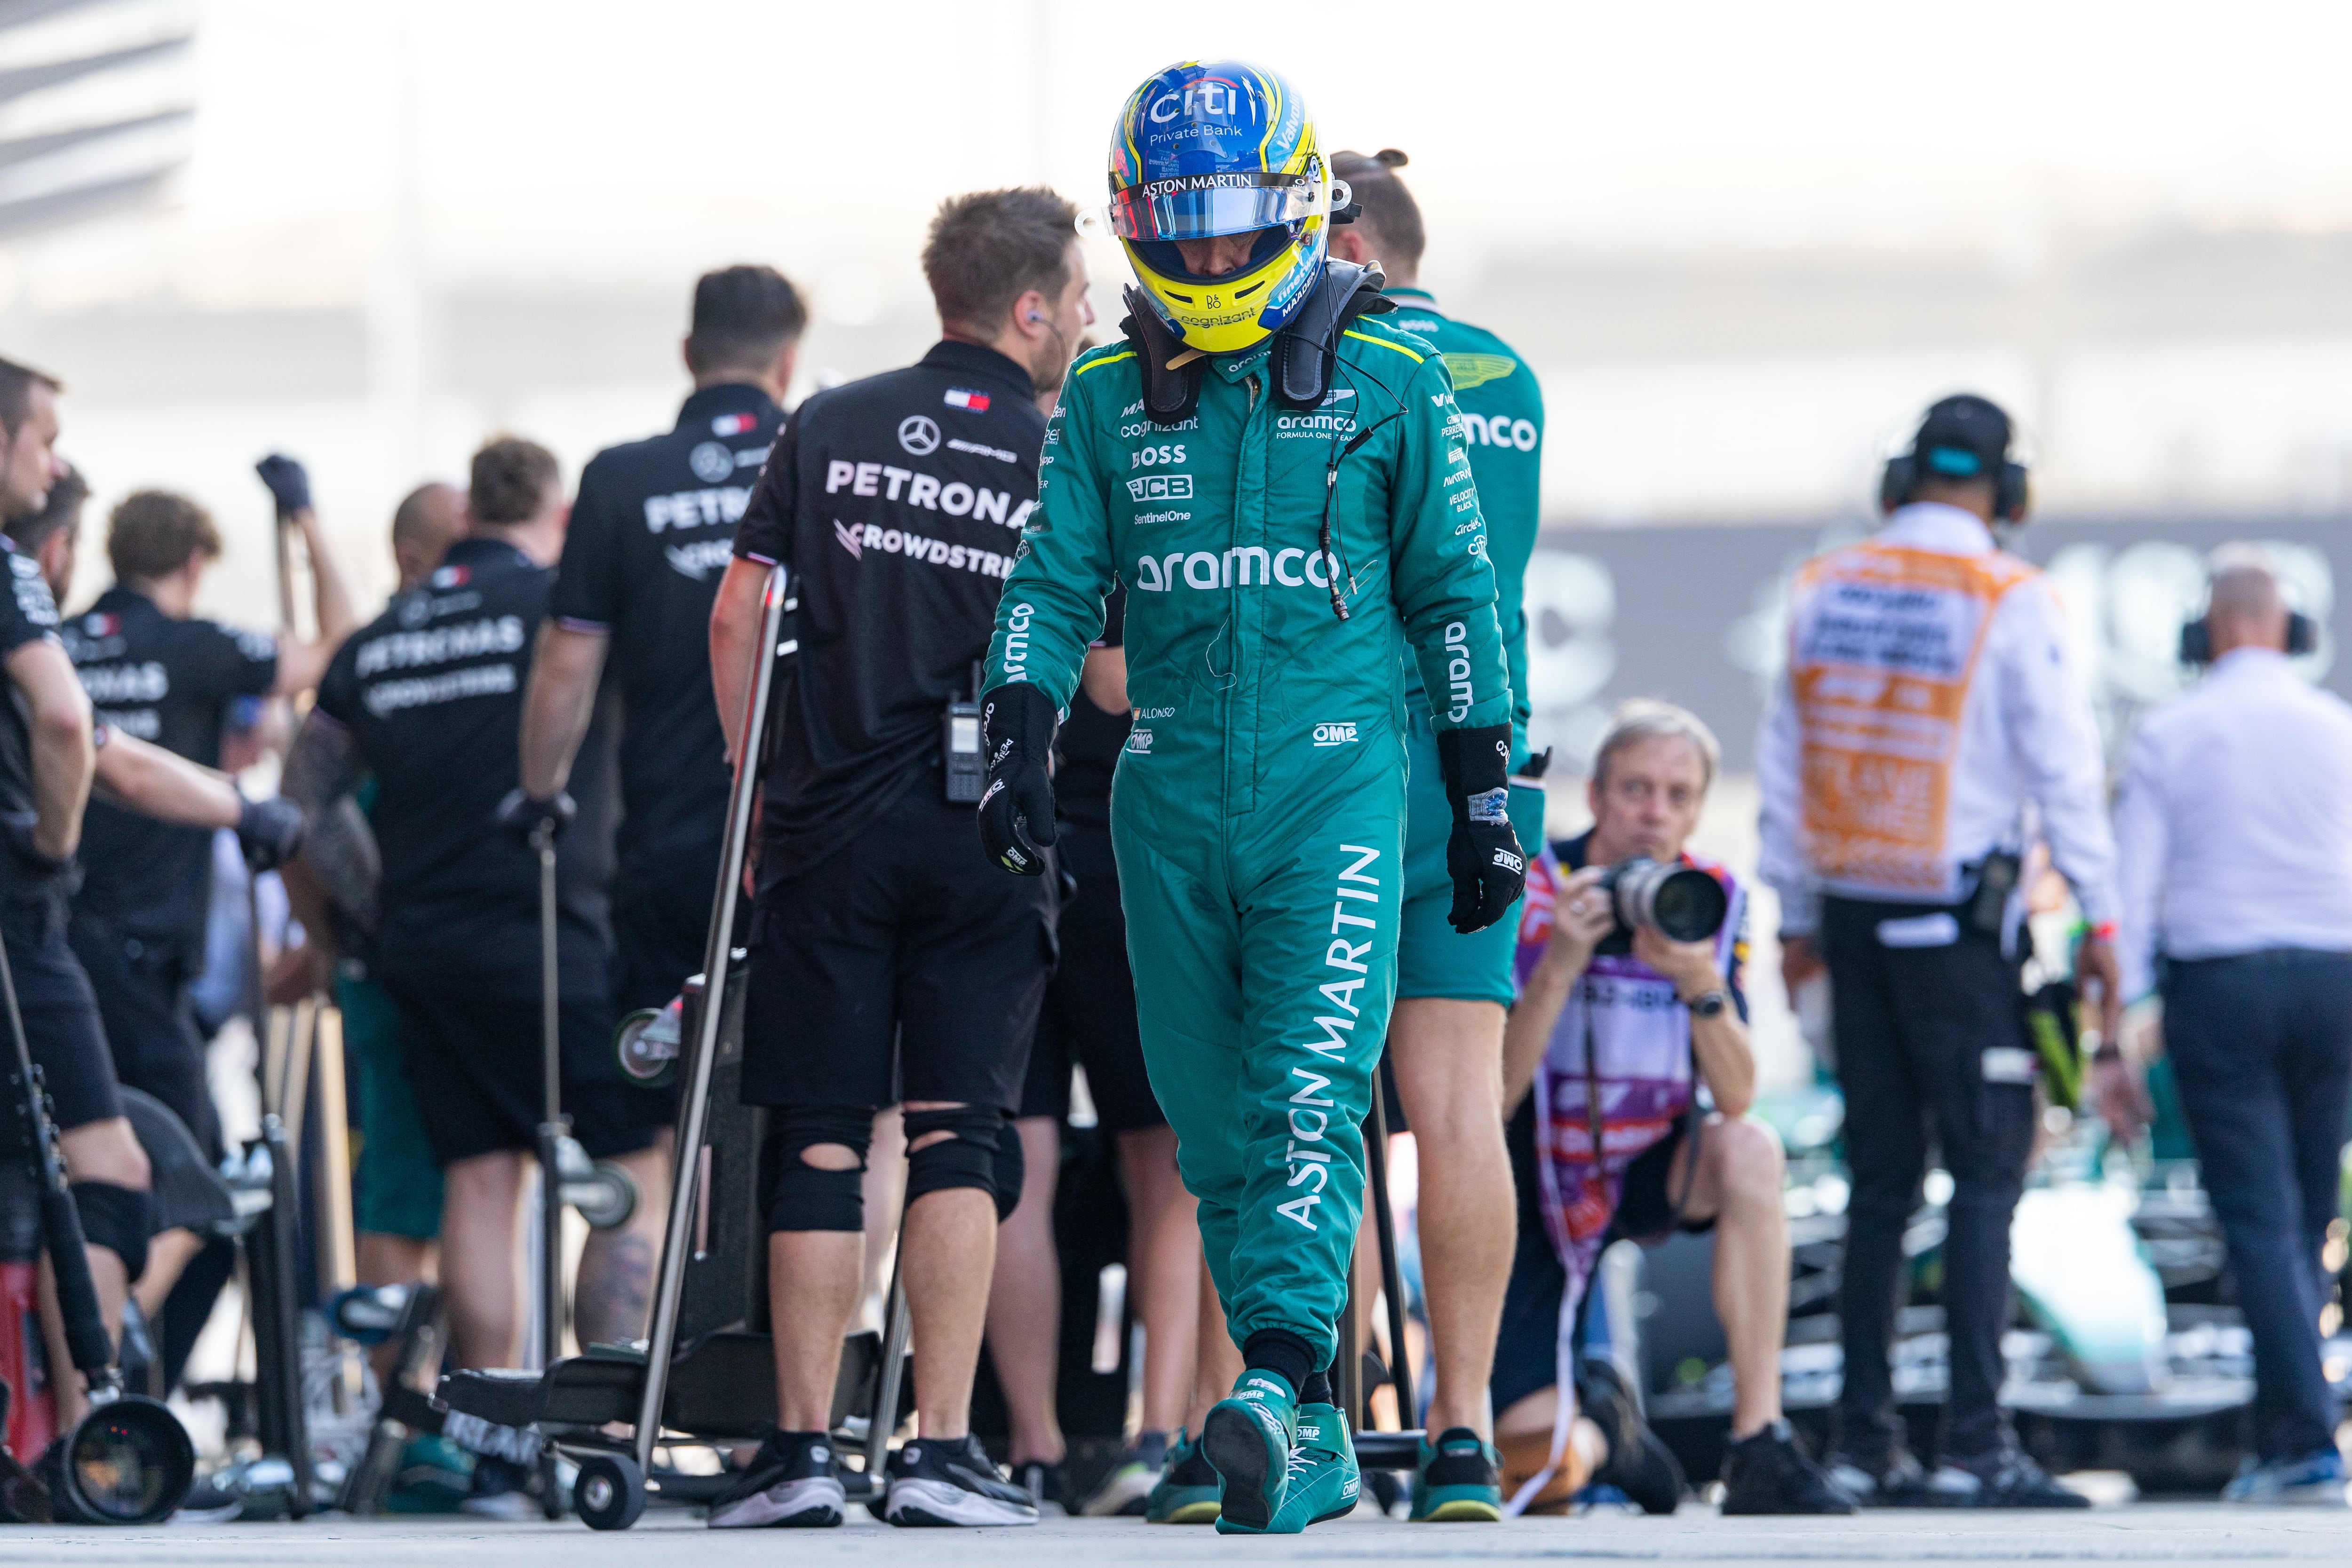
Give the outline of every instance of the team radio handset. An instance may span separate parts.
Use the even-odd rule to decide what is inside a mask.
[[[973,665],[971,699],[948,704],[942,721],[945,800],[951,804],[978,804],[987,783],[987,768],[983,750],[980,697],[984,667],[976,661]]]

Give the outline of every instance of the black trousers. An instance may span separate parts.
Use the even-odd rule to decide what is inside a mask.
[[[2222,1227],[2238,1296],[2253,1339],[2257,1388],[2253,1409],[2257,1454],[2264,1460],[2301,1458],[2331,1448],[2338,1410],[2322,1367],[2317,1318],[2329,1290],[2319,1255],[2336,1207],[2339,1154],[2352,1072],[2352,955],[2279,951],[2168,965],[2164,988],[2164,1033],[2207,1187]]]
[[[1876,1462],[1902,1439],[1889,1360],[1905,1261],[1901,1237],[1917,1203],[1932,1145],[1954,1183],[1943,1253],[1943,1298],[1949,1344],[1950,1384],[1942,1452],[1952,1458],[1977,1458],[2009,1440],[1998,1401],[2005,1368],[2000,1343],[2011,1311],[2010,1230],[2031,1147],[2033,1115],[2031,1049],[2023,1030],[2020,965],[2003,956],[1996,940],[1968,929],[1965,911],[1833,898],[1825,901],[1822,930],[1832,988],[1838,1075],[1845,1102],[1844,1134],[1854,1177],[1841,1295],[1843,1333],[1843,1447],[1856,1458]],[[1888,921],[1918,921],[1942,914],[1950,924],[1950,939],[1926,946],[1888,946],[1879,928]]]
[[[184,943],[133,936],[110,919],[77,909],[67,932],[70,945],[89,977],[120,1082],[153,1096],[173,1111],[194,1135],[207,1159],[216,1166],[226,1151],[206,1073],[205,1048],[195,1025],[188,991],[200,954],[191,954]]]

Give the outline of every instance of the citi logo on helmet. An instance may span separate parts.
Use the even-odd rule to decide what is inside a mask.
[[[1229,119],[1241,110],[1241,95],[1235,83],[1212,78],[1206,78],[1186,85],[1181,91],[1166,94],[1153,103],[1146,113],[1153,124],[1167,124],[1181,117],[1199,115]]]

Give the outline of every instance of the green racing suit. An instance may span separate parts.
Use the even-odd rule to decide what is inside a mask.
[[[1323,1366],[1332,1360],[1364,1187],[1360,1128],[1394,994],[1405,809],[1405,709],[1396,670],[1409,643],[1444,728],[1504,726],[1511,699],[1475,489],[1446,367],[1428,343],[1363,317],[1332,340],[1338,356],[1321,407],[1299,413],[1273,399],[1267,347],[1207,362],[1192,415],[1165,426],[1146,416],[1137,351],[1123,341],[1088,351],[1074,363],[1045,438],[1040,493],[999,609],[986,685],[1029,680],[1066,711],[1114,577],[1127,586],[1128,693],[1137,717],[1113,781],[1112,823],[1148,1075],[1180,1143],[1180,1172],[1198,1200],[1204,1251],[1236,1343],[1266,1328],[1297,1333]],[[1336,568],[1316,548],[1328,506]],[[1335,570],[1350,614],[1338,618],[1330,593]]]
[[[1434,346],[1445,361],[1460,411],[1496,587],[1496,612],[1504,635],[1513,701],[1513,772],[1517,775],[1528,756],[1527,625],[1522,601],[1523,579],[1538,534],[1543,402],[1537,378],[1515,350],[1487,330],[1445,318],[1430,294],[1418,288],[1393,286],[1386,291],[1400,308],[1385,320]],[[1514,965],[1521,904],[1492,926],[1466,936],[1454,932],[1446,918],[1453,894],[1444,857],[1453,818],[1440,776],[1433,720],[1417,668],[1409,658],[1403,666],[1410,767],[1404,897],[1398,968],[1398,998],[1441,998],[1508,1004],[1515,998]],[[1545,794],[1540,785],[1513,778],[1509,813],[1521,846],[1532,857],[1543,843]]]

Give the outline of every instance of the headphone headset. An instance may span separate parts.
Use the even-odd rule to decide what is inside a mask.
[[[1878,500],[1882,512],[1891,512],[1915,499],[1921,483],[1933,473],[1961,479],[1978,476],[1981,465],[1976,455],[1955,448],[1938,447],[1923,455],[1916,434],[1910,450],[1888,458],[1882,474]],[[2026,465],[2004,455],[1995,475],[1993,522],[2013,526],[2022,521],[2030,506],[2030,474]],[[1938,462],[1948,452],[1955,458],[1966,458],[1969,467],[1961,472]]]
[[[2179,646],[2179,658],[2181,663],[2195,665],[2209,665],[2213,660],[2210,612],[2182,625]],[[2300,612],[2289,611],[2284,652],[2290,657],[2311,653],[2316,648],[2317,632],[2315,622]]]

